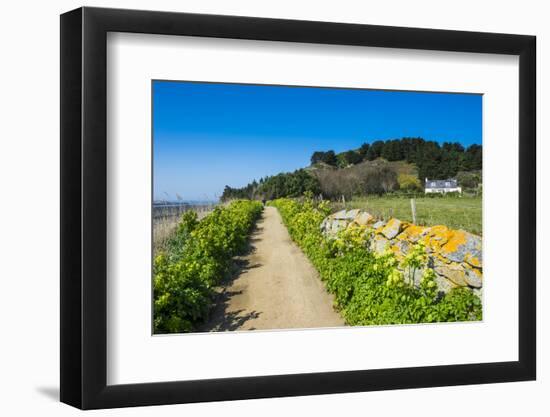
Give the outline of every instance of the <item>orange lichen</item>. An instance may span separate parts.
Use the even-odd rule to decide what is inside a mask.
[[[401,254],[401,250],[398,246],[394,245],[391,245],[389,249],[395,254],[398,255],[396,254]]]
[[[382,226],[378,227],[376,230],[375,228],[375,233],[378,234],[383,234],[383,232],[384,226]]]
[[[391,251],[399,263],[416,243],[424,243],[429,260],[428,267],[434,269],[439,287],[446,292],[451,288],[467,286],[477,288],[482,288],[482,238],[462,230],[453,230],[443,225],[438,225],[430,227],[418,225],[392,218],[385,222],[375,218],[365,211],[350,211],[337,213],[343,218],[345,213],[346,219],[335,219],[331,217],[330,230],[343,228],[345,233],[354,233],[359,230],[365,232],[365,238],[369,240],[371,249],[378,254],[387,250]],[[374,228],[374,224],[381,227]]]
[[[408,228],[414,224],[404,221],[403,222],[402,220],[401,225],[402,230],[404,230]]]
[[[448,253],[455,252],[462,245],[466,243],[466,233],[462,230],[454,230],[450,235],[446,244],[442,248],[443,251]]]
[[[422,234],[426,229],[425,227],[420,226],[407,223],[407,227],[404,229],[402,233],[397,236],[397,239],[402,240],[404,240],[414,242],[418,241],[421,238]]]
[[[437,252],[453,235],[453,231],[442,225],[437,225],[424,230],[424,231],[420,233],[427,233],[421,241],[426,244],[426,246],[432,250]]]
[[[478,258],[474,256],[470,253],[467,253],[465,256],[464,260],[469,264],[477,268],[482,268],[482,263],[479,258]]]

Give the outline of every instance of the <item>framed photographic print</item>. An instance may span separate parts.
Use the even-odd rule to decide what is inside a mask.
[[[61,401],[85,409],[531,380],[536,376],[535,257],[535,37],[529,36],[226,16],[92,8],[82,8],[61,15]]]

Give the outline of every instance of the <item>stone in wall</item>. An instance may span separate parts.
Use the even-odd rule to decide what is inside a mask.
[[[389,248],[393,251],[398,259],[402,260],[413,245],[420,241],[426,245],[426,249],[429,256],[428,267],[432,268],[436,274],[436,281],[440,290],[446,292],[456,287],[470,287],[480,296],[483,284],[482,261],[482,241],[481,237],[462,230],[453,230],[443,225],[439,225],[428,227],[416,225],[393,218],[387,221],[379,220],[366,211],[355,209],[353,210],[342,210],[329,216],[323,220],[321,227],[322,233],[329,238],[336,238],[341,230],[348,228],[360,226],[366,226],[372,237],[369,243],[369,247],[376,252],[382,252]],[[420,270],[414,280],[418,284],[422,274]]]
[[[403,224],[400,220],[393,218],[392,218],[380,229],[380,233],[384,235],[387,239],[392,239],[396,237],[403,229]]]

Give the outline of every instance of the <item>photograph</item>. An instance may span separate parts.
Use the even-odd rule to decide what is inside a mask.
[[[367,326],[478,322],[483,320],[483,228],[482,121],[483,95],[469,92],[409,91],[338,87],[252,84],[175,80],[151,80],[152,165],[152,334],[163,334],[329,328]]]
[[[37,69],[31,62],[52,43],[54,63],[32,85],[32,98],[47,103],[31,116],[19,83],[7,83],[17,94],[9,102],[24,109],[9,142],[21,147],[21,152],[7,152],[15,164],[6,179],[28,175],[28,185],[10,193],[10,202],[29,201],[28,190],[43,191],[41,210],[51,211],[56,221],[36,221],[36,206],[22,204],[23,222],[4,216],[28,247],[29,235],[46,242],[30,255],[23,244],[11,244],[25,258],[9,276],[34,275],[37,280],[17,279],[8,302],[16,349],[7,358],[42,340],[41,355],[27,354],[34,366],[8,368],[9,381],[28,381],[35,393],[12,395],[10,406],[63,407],[69,412],[130,407],[137,413],[154,414],[158,405],[170,415],[206,407],[217,415],[234,405],[235,415],[263,415],[268,402],[272,414],[327,414],[366,409],[389,414],[451,410],[462,417],[474,407],[489,415],[497,410],[535,414],[543,403],[538,344],[549,336],[540,330],[537,272],[545,258],[538,251],[541,190],[547,182],[540,175],[539,94],[540,37],[550,33],[544,18],[522,5],[495,15],[493,5],[475,15],[460,7],[443,19],[403,5],[387,7],[387,13],[369,6],[347,7],[338,4],[330,11],[291,2],[288,9],[259,10],[240,6],[179,8],[64,6],[56,26],[44,11],[33,21],[44,37],[29,31],[25,45],[14,44],[24,68]],[[53,167],[52,188],[31,185],[44,178],[26,167]],[[51,145],[41,132],[49,125],[59,131],[59,143]],[[43,279],[49,261],[57,283]],[[35,323],[39,317],[38,336],[21,323]],[[21,294],[40,314],[21,306]],[[464,393],[469,400],[456,402],[457,392]],[[37,233],[38,226],[60,228]],[[13,156],[33,159],[22,165]]]

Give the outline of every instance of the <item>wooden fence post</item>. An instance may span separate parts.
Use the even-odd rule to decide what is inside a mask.
[[[416,206],[415,199],[413,198],[411,198],[410,201],[412,216],[412,220],[413,224],[416,224]]]

